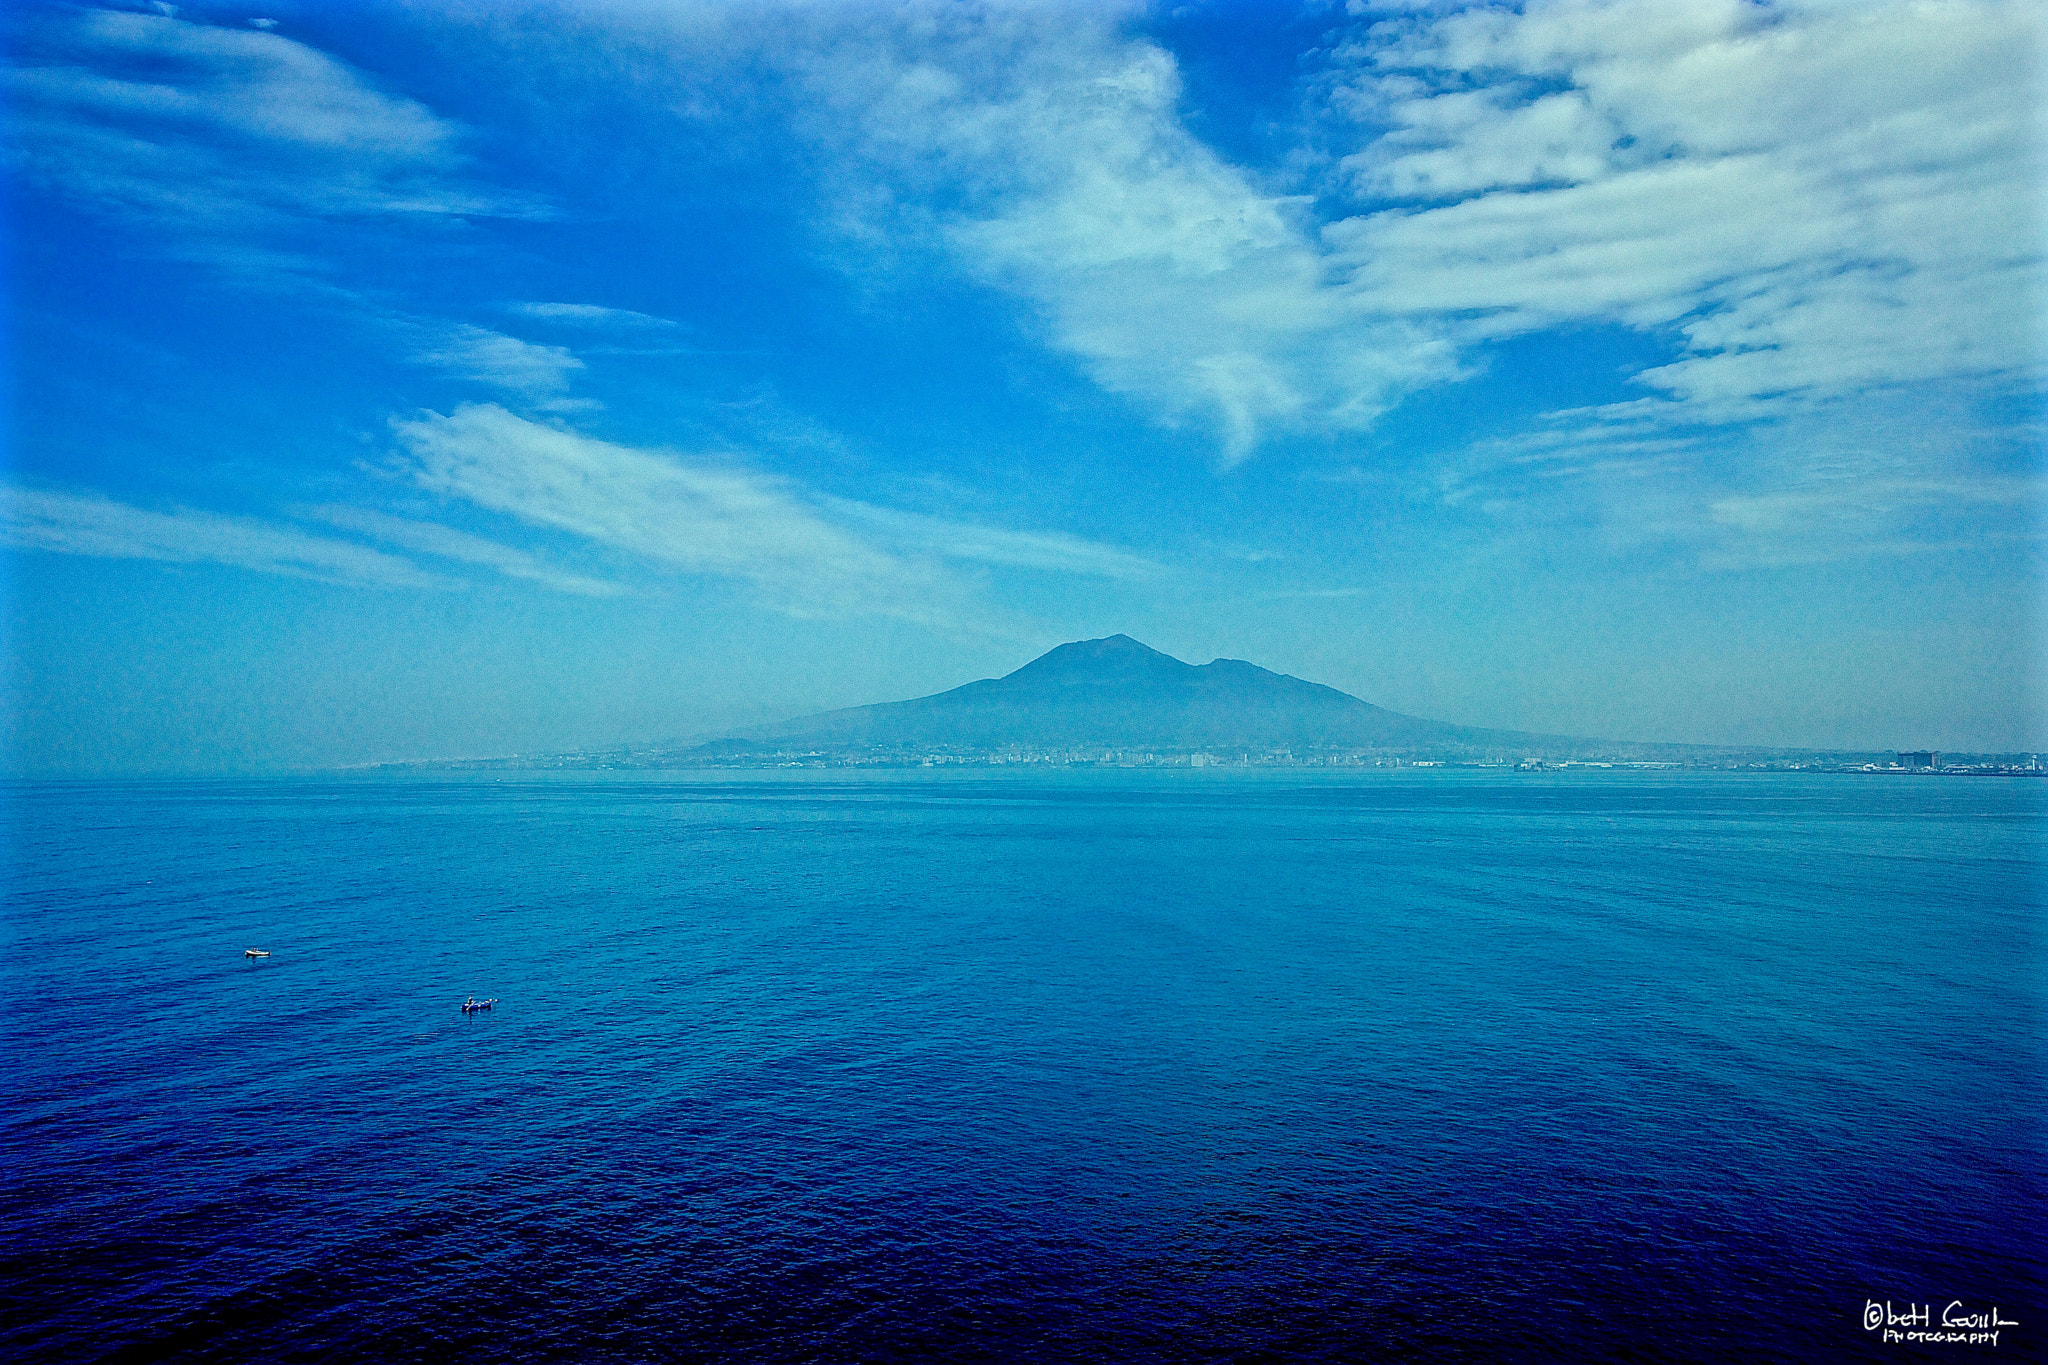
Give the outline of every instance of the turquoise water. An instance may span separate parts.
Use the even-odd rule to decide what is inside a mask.
[[[0,971],[2,1356],[17,1360],[870,1360],[1792,1360],[1975,1356],[1979,1348],[1886,1344],[1862,1320],[1871,1301],[2001,1311],[2003,1356],[2043,1351],[2045,781],[1816,775],[1048,771],[592,775],[14,785],[8,792],[10,862]],[[487,1015],[457,1012],[469,993],[502,1001]]]

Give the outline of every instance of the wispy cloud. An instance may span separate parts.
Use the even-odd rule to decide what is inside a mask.
[[[690,465],[664,454],[612,444],[524,419],[488,403],[394,423],[395,434],[409,457],[406,469],[421,488],[684,569],[742,578],[772,590],[793,606],[829,606],[900,598],[922,585],[898,562],[827,523],[779,482],[734,469]]]
[[[1168,422],[1209,421],[1228,461],[1282,431],[1329,434],[1367,427],[1409,393],[1473,376],[1504,337],[1609,323],[1671,337],[1679,356],[1639,373],[1647,418],[1682,425],[1746,423],[1888,387],[2039,376],[2043,300],[2038,8],[1999,1],[1761,6],[1740,1],[1562,0],[1514,9],[1366,13],[1307,90],[1304,116],[1334,148],[1320,202],[1228,161],[1189,132],[1177,63],[1106,10],[920,8],[891,19],[862,12],[833,37],[782,55],[816,100],[804,131],[830,153],[831,221],[851,255],[902,267],[908,242],[1023,300],[1046,340]]]
[[[0,538],[15,548],[103,558],[151,560],[178,563],[213,562],[258,571],[340,584],[394,588],[448,588],[456,584],[423,571],[405,559],[352,542],[312,535],[292,527],[182,508],[159,512],[123,504],[97,494],[0,487]]]
[[[1768,545],[1772,562],[1807,562],[1832,558],[1846,539],[1862,545],[1873,523],[1886,530],[1911,522],[1914,517],[1942,519],[1931,535],[1885,537],[1893,553],[1948,547],[1956,534],[1944,514],[1958,507],[2002,507],[2015,509],[2041,506],[2048,495],[2048,484],[2038,478],[1995,478],[1947,480],[1914,477],[1809,479],[1783,487],[1718,498],[1709,506],[1714,521],[1741,532],[1748,546]],[[1971,525],[1977,538],[1996,533],[1996,526],[1979,517]]]
[[[1674,6],[1642,0],[1566,2],[1408,18],[1375,26],[1344,52],[1346,75],[1329,88],[1334,105],[1378,132],[1340,164],[1349,187],[1361,197],[1408,201],[1332,225],[1324,234],[1344,293],[1375,311],[1419,319],[1456,344],[1598,320],[1672,331],[1683,340],[1681,358],[1636,376],[1664,402],[1641,410],[1674,421],[1744,421],[1888,386],[2036,371],[2042,362],[2042,134],[2037,115],[2043,22],[2037,8],[2000,3],[1761,6],[1729,0]]]
[[[2038,462],[2040,432],[2029,425],[1990,423],[1966,395],[1945,397],[1905,388],[1831,406],[1791,405],[1770,423],[1752,424],[1715,437],[1708,424],[1684,424],[1634,406],[1561,411],[1511,437],[1480,442],[1434,469],[1427,499],[1485,514],[1504,535],[1517,524],[1553,540],[1564,533],[1620,551],[1677,552],[1706,567],[1807,564],[1871,555],[1948,552],[1969,544],[2038,542],[2047,530],[2036,514],[2048,501]]]
[[[925,243],[973,276],[1026,300],[1045,339],[1077,357],[1096,380],[1170,420],[1214,423],[1226,459],[1243,458],[1273,424],[1362,425],[1402,383],[1447,372],[1435,358],[1417,372],[1403,352],[1372,368],[1330,349],[1331,330],[1344,322],[1339,295],[1327,289],[1303,203],[1265,190],[1194,137],[1179,120],[1181,81],[1173,58],[1151,42],[1123,37],[1112,7],[1019,11],[928,7],[906,16],[900,33],[881,23],[790,57],[817,102],[803,128],[830,152],[833,223],[855,250],[894,259],[906,243]]]
[[[869,528],[897,552],[930,554],[949,559],[997,566],[1035,569],[1101,578],[1135,580],[1154,578],[1164,572],[1158,563],[1075,536],[1053,533],[1017,532],[896,510],[838,498],[820,497],[817,505],[853,525]]]
[[[675,331],[682,325],[673,320],[631,310],[586,304],[526,301],[509,304],[506,310],[520,316],[565,326],[609,332],[643,333],[653,331]]]
[[[398,357],[456,379],[485,384],[535,405],[559,407],[570,376],[586,364],[564,346],[532,342],[472,323],[400,312],[374,294],[335,284],[337,245],[361,252],[366,222],[393,233],[403,224],[464,215],[533,215],[530,199],[483,187],[464,148],[468,132],[414,100],[385,91],[356,68],[266,28],[211,25],[163,13],[54,9],[15,16],[16,64],[4,74],[16,128],[7,145],[16,173],[86,213],[122,223],[141,250],[208,264],[232,281],[292,295],[300,305],[387,339]]]
[[[567,387],[569,375],[585,368],[585,362],[565,347],[530,342],[472,324],[421,320],[401,324],[413,340],[407,357],[414,363],[440,370],[453,376],[487,384],[536,401],[552,398]]]
[[[337,505],[323,505],[302,509],[306,517],[417,553],[492,568],[509,577],[535,583],[565,593],[595,597],[618,596],[627,590],[620,584],[563,571],[525,551],[435,523],[405,519],[362,508]]]
[[[279,231],[339,216],[511,212],[510,201],[464,185],[460,130],[415,101],[381,91],[358,71],[312,48],[268,30],[211,26],[161,14],[84,9],[17,17],[15,62],[6,79],[15,129],[9,140],[17,172],[91,212],[145,221],[165,230],[157,245],[175,254],[202,255],[255,244],[276,247]]]
[[[427,491],[679,571],[740,580],[756,586],[769,606],[794,615],[879,614],[970,631],[989,618],[975,582],[948,571],[948,563],[1114,579],[1148,579],[1164,571],[1148,560],[1070,534],[1005,530],[815,494],[794,483],[737,466],[604,442],[484,404],[394,423],[403,473]],[[441,589],[463,586],[384,550],[274,522],[185,508],[151,511],[93,493],[0,486],[0,543],[19,549],[97,557],[222,564],[345,585]],[[294,508],[290,514],[415,554],[478,566],[559,592],[602,598],[632,591],[628,584],[565,570],[529,550],[441,524],[350,505],[324,504]]]
[[[605,442],[485,404],[393,423],[405,472],[421,487],[534,525],[554,529],[676,569],[750,582],[777,608],[797,615],[866,612],[959,625],[969,614],[968,587],[943,571],[947,558],[1006,567],[1121,577],[1151,571],[1144,560],[1060,534],[1012,532],[957,523],[813,494],[792,482],[738,466]]]
[[[2002,0],[1756,5],[1740,0],[1548,0],[1513,9],[1354,4],[1301,89],[1304,148],[1281,167],[1239,166],[1194,134],[1182,72],[1133,6],[910,4],[896,7],[622,7],[592,18],[553,13],[558,30],[631,57],[664,117],[785,119],[807,150],[835,260],[860,277],[947,267],[1020,303],[1023,325],[1158,421],[1209,429],[1226,464],[1284,432],[1326,437],[1367,429],[1414,392],[1475,376],[1504,338],[1614,324],[1660,337],[1671,359],[1638,372],[1639,401],[1574,412],[1424,476],[1444,502],[1494,503],[1597,482],[1621,516],[1729,535],[1776,534],[1710,510],[1826,476],[1805,440],[1729,455],[1754,425],[1809,432],[1875,396],[2038,385],[2043,364],[2039,9]],[[54,10],[19,24],[15,168],[93,211],[139,220],[195,251],[306,252],[335,219],[525,211],[519,200],[481,187],[462,126],[284,33],[127,12]],[[678,567],[747,579],[787,601],[914,602],[958,564],[1130,577],[1149,571],[1135,557],[1047,534],[977,528],[829,498],[728,462],[625,448],[477,406],[399,426],[416,478],[439,491]],[[404,360],[473,384],[528,414],[596,406],[568,388],[601,355],[650,351],[685,330],[669,318],[587,302],[485,303],[505,329],[408,315],[335,293]],[[1875,461],[1844,481],[1891,516],[1890,479],[1950,489],[1997,480],[1929,439],[1906,467]],[[823,448],[836,438],[766,410],[724,424],[744,450]],[[1625,510],[1628,484],[1656,492]]]

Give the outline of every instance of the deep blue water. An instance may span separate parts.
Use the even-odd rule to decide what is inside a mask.
[[[10,1360],[606,1360],[861,1361],[1977,1359],[1986,1348],[1885,1345],[1861,1324],[1866,1302],[1965,1304],[2015,1320],[1989,1358],[2040,1358],[2048,1341],[2043,1094],[2048,782],[1853,775],[983,771],[851,778],[844,772],[47,784],[7,788],[9,860],[0,965],[0,1356]],[[469,992],[504,1002],[473,1018],[456,1009]]]

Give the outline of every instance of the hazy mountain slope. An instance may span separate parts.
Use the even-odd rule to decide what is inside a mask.
[[[960,747],[1085,746],[1218,749],[1332,746],[1405,747],[1432,744],[1513,744],[1538,738],[1513,732],[1474,729],[1395,713],[1331,688],[1230,659],[1192,666],[1122,635],[1062,645],[1002,678],[977,681],[933,696],[827,712],[748,732],[753,738],[835,745],[940,745]]]

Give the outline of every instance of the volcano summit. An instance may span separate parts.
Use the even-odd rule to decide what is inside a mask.
[[[1459,726],[1392,712],[1340,691],[1228,658],[1192,666],[1122,635],[1061,645],[1004,677],[977,681],[929,697],[823,712],[746,733],[751,742],[841,748],[936,747],[995,750],[1014,746],[1179,749],[1389,748],[1525,745],[1546,737]]]

